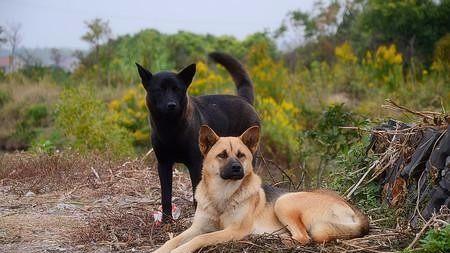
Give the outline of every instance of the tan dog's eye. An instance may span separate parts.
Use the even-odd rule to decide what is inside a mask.
[[[217,157],[221,158],[222,159],[226,159],[228,156],[225,150],[224,151],[218,154]]]
[[[237,157],[240,159],[245,157],[245,154],[239,151],[238,150]]]

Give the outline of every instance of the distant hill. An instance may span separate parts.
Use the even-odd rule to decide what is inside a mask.
[[[16,51],[19,58],[27,54],[32,56],[34,58],[39,61],[42,66],[50,66],[54,65],[52,58],[51,48],[20,48]],[[78,63],[78,59],[74,56],[74,52],[77,50],[65,48],[58,48],[61,55],[61,60],[60,67],[68,71],[72,71],[76,68]],[[10,51],[6,49],[0,49],[0,57],[5,57],[9,55]]]

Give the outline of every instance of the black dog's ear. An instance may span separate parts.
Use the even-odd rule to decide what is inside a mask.
[[[177,75],[185,84],[187,88],[191,83],[195,74],[196,70],[196,64],[192,64],[186,67],[177,74]]]
[[[199,133],[199,146],[200,150],[204,157],[208,153],[212,146],[218,141],[219,137],[210,127],[206,125],[202,125],[200,128]]]
[[[242,141],[249,149],[253,154],[256,152],[259,143],[260,135],[260,127],[258,126],[253,126],[249,128],[239,137]]]
[[[137,67],[142,83],[145,89],[147,86],[149,82],[152,78],[152,73],[140,65],[141,64],[135,63]]]

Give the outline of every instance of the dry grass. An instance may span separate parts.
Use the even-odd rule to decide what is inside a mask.
[[[52,191],[69,189],[81,185],[85,185],[91,188],[95,188],[99,187],[99,181],[92,172],[90,168],[94,168],[98,173],[104,177],[108,177],[109,170],[113,169],[115,164],[110,161],[95,155],[84,156],[74,153],[57,153],[52,155],[44,154],[33,154],[22,152],[20,153],[6,154],[0,157],[0,179],[2,183],[11,185],[16,193],[23,193],[26,191],[31,191],[35,193],[47,193]]]

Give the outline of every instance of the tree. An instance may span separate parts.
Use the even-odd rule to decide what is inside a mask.
[[[336,33],[339,22],[338,15],[342,5],[336,0],[332,0],[327,6],[321,1],[316,1],[314,5],[316,10],[312,13],[305,12],[299,9],[291,11],[288,13],[280,28],[275,32],[277,37],[281,36],[287,31],[291,30],[306,41],[315,41],[323,37],[327,37]],[[300,42],[304,42],[302,39]]]
[[[107,42],[111,42],[112,38],[112,32],[108,21],[104,21],[99,18],[89,21],[85,21],[86,27],[87,25],[88,30],[82,37],[82,39],[90,44],[95,53],[94,56],[94,60],[93,65],[100,65],[100,54],[101,44]],[[111,51],[108,46],[105,54],[107,59],[106,60],[106,64],[105,66],[108,86],[110,82],[110,78],[109,67]],[[97,72],[97,78],[98,83],[101,83],[101,73],[100,68]]]
[[[19,23],[12,23],[8,25],[6,31],[5,29],[6,40],[9,45],[11,51],[10,58],[11,56],[10,64],[10,68],[13,72],[16,68],[15,63],[16,51],[22,41],[22,36],[20,32],[21,28],[21,24]]]
[[[295,41],[288,41],[287,48],[290,48],[289,52],[285,55],[285,59],[290,69],[295,69],[297,65],[309,65],[314,61],[324,61],[329,62],[334,59],[334,48],[338,43],[336,33],[339,27],[341,20],[341,11],[342,7],[346,8],[349,3],[336,0],[326,3],[317,0],[314,5],[314,12],[306,12],[299,9],[291,11],[288,13],[280,28],[275,33],[275,37],[281,37],[290,32],[294,34]]]
[[[0,28],[0,48],[1,50],[1,46],[7,41],[3,34],[5,32],[3,27],[1,25]]]
[[[109,40],[112,36],[112,32],[109,25],[109,21],[103,21],[101,18],[97,18],[90,21],[85,21],[85,25],[87,26],[88,30],[82,37],[82,39],[91,45],[91,48],[93,48],[95,52],[95,63],[99,63],[100,45],[103,43]]]
[[[62,55],[60,50],[56,48],[52,48],[50,52],[51,54],[51,59],[53,62],[54,66],[59,67],[60,67],[62,60]]]

